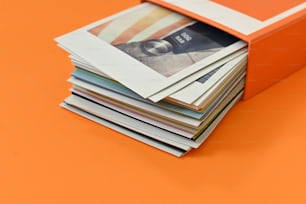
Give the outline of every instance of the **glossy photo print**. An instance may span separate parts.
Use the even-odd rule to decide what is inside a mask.
[[[238,39],[215,28],[206,24],[192,20],[188,17],[173,12],[165,8],[155,6],[151,6],[126,14],[97,26],[88,31],[104,41],[109,43],[156,71],[164,76],[168,77],[193,64],[217,52],[226,46],[238,41]]]

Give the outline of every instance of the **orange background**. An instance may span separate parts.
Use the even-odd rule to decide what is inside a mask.
[[[73,69],[65,52],[56,46],[53,38],[127,7],[138,4],[138,0],[114,0],[109,3],[91,0],[83,1],[31,1],[7,1],[1,3],[0,23],[1,35],[0,55],[2,64],[0,78],[1,99],[0,114],[0,204],[20,203],[24,204],[59,203],[174,203],[233,203],[237,204],[280,203],[305,204],[306,198],[306,68],[302,69],[265,91],[249,100],[241,102],[234,107],[209,138],[200,148],[179,159],[131,139],[60,108],[58,104],[68,95],[70,84],[65,81]]]

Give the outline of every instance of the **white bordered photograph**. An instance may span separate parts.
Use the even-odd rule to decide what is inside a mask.
[[[119,82],[143,97],[153,99],[150,97],[159,94],[153,101],[158,101],[177,91],[188,84],[193,82],[195,77],[199,78],[216,67],[206,70],[206,67],[236,52],[247,45],[237,38],[206,24],[195,21],[185,16],[149,3],[145,3],[113,16],[106,18],[60,37],[56,39],[60,46],[72,54],[78,57],[108,76]],[[162,92],[168,89],[168,92]]]
[[[190,104],[195,101],[211,88],[220,80],[221,84],[225,81],[224,76],[227,75],[231,76],[235,71],[241,67],[240,65],[246,63],[247,59],[247,48],[244,48],[222,59],[217,62],[206,67],[206,70],[212,70],[210,71],[183,88],[168,96],[164,99],[180,104]],[[80,68],[104,77],[111,78],[100,71],[96,68],[88,64],[75,56],[70,56],[71,59],[74,66],[78,69]],[[89,76],[90,78],[98,76],[92,75],[94,76]],[[80,78],[87,78],[84,76]],[[129,94],[131,92],[126,90]],[[84,75],[90,75],[90,73]],[[152,97],[154,100],[155,96]]]
[[[238,70],[238,72],[245,66],[247,59],[247,54],[245,53],[241,55],[237,57],[236,57],[227,63],[211,71],[207,74],[200,78],[194,82],[173,94],[172,94],[167,98],[169,98],[173,101],[178,101],[182,103],[191,104],[205,94],[208,90],[212,91],[216,91],[220,86],[221,85],[227,81],[229,77],[236,73]],[[220,84],[217,87],[216,84]]]

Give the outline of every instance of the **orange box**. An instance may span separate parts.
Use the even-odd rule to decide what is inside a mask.
[[[303,0],[284,0],[280,1],[266,0],[247,1],[243,0],[149,0],[145,0],[173,10],[216,27],[237,37],[248,43],[249,54],[248,59],[247,77],[246,81],[244,99],[247,99],[265,89],[295,71],[306,66],[306,2]]]

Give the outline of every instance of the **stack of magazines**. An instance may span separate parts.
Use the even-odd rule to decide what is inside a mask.
[[[143,3],[139,5],[59,37],[55,39],[59,46],[70,53],[70,58],[75,68],[68,81],[73,84],[71,90],[72,95],[65,99],[61,106],[84,117],[111,128],[137,140],[176,156],[181,156],[192,149],[200,146],[211,133],[224,116],[243,95],[247,58],[247,44],[239,39],[214,27],[162,7],[149,3]]]

